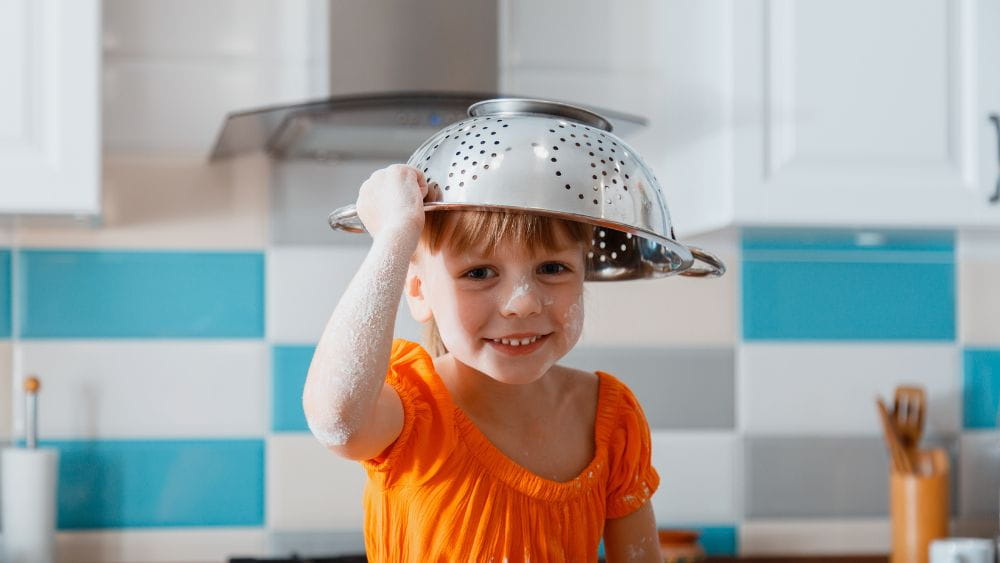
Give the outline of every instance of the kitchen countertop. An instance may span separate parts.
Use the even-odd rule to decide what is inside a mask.
[[[774,563],[804,562],[809,563],[887,563],[889,559],[888,555],[853,555],[795,556],[761,556],[727,557],[711,556],[705,559],[706,563],[735,563],[739,562]]]

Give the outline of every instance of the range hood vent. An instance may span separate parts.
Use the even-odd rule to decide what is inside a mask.
[[[288,106],[277,106],[229,114],[211,155],[212,161],[262,149],[274,158],[282,160],[334,160],[358,158],[396,158],[409,154],[441,128],[466,118],[468,106],[483,100],[504,96],[497,94],[484,94],[449,92],[376,93],[334,97],[323,100]],[[604,109],[588,108],[609,119],[615,132],[623,137],[647,124],[644,118]]]

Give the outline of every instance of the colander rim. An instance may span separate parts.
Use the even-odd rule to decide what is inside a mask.
[[[533,116],[556,119],[560,118],[569,119],[581,124],[599,129],[611,134],[613,126],[609,120],[595,112],[579,106],[567,103],[544,99],[516,97],[505,97],[479,101],[469,106],[467,113],[470,118],[518,116]]]

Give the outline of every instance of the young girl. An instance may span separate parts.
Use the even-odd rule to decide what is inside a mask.
[[[423,211],[427,186],[420,170],[397,164],[376,172],[362,185],[357,203],[358,215],[374,239],[370,251],[336,307],[316,349],[304,388],[303,405],[312,432],[327,448],[344,457],[361,461],[369,477],[364,497],[366,550],[370,561],[596,561],[602,536],[608,561],[661,561],[651,499],[660,479],[650,463],[650,432],[637,400],[622,383],[607,373],[581,371],[555,364],[577,343],[582,329],[583,280],[593,226],[532,214],[479,211]],[[392,337],[400,294],[404,292],[413,317],[429,326],[428,351],[417,344]]]

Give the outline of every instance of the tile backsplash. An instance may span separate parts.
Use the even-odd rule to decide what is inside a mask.
[[[326,240],[300,223],[323,221],[327,210],[316,201],[350,198],[349,186],[332,197],[308,177],[336,178],[337,164],[295,172],[253,157],[210,166],[185,159],[117,158],[106,161],[106,174],[120,180],[105,193],[105,218],[100,226],[22,219],[7,226],[0,258],[0,355],[4,366],[0,400],[11,407],[0,426],[11,440],[21,439],[20,379],[31,372],[43,379],[40,428],[43,445],[60,449],[59,544],[69,561],[222,559],[233,555],[350,551],[360,549],[362,469],[323,450],[307,431],[299,397],[313,348],[336,301],[366,252],[367,235]],[[945,447],[952,457],[954,529],[980,534],[996,531],[1000,485],[1000,300],[1000,235],[951,231],[748,228],[686,240],[719,253],[730,269],[722,279],[669,279],[587,285],[585,334],[564,363],[617,374],[637,392],[652,428],[655,464],[663,479],[653,501],[660,526],[696,528],[712,553],[887,551],[887,460],[872,399],[906,382],[928,389],[927,443]],[[418,340],[419,330],[403,305],[397,317],[397,336]],[[198,184],[210,203],[206,206],[178,181]]]

